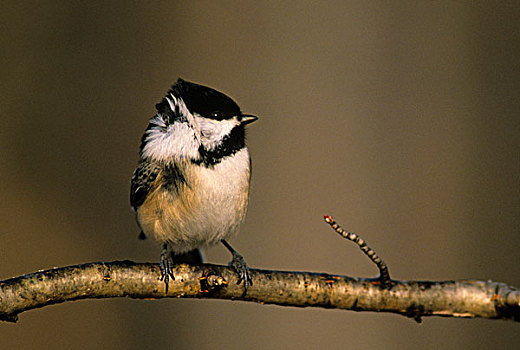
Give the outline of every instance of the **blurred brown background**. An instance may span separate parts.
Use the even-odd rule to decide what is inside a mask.
[[[490,279],[520,286],[519,183],[520,14],[518,3],[496,2],[326,2],[230,1],[164,2],[132,1],[94,2],[10,0],[0,4],[1,47],[0,206],[1,215],[0,278],[6,278],[47,268],[101,260],[158,261],[159,247],[154,241],[137,241],[138,230],[128,204],[129,179],[137,161],[139,139],[158,102],[178,76],[210,86],[230,94],[244,110],[262,118],[249,128],[249,144],[254,160],[253,185],[247,221],[240,236],[231,242],[252,267],[337,273],[365,277],[378,275],[376,270],[353,244],[342,240],[322,221],[322,214],[331,214],[347,228],[363,235],[389,265],[394,279]],[[0,347],[7,349],[216,349],[417,349],[480,349],[517,347],[520,341],[518,324],[500,321],[427,318],[422,325],[396,315],[278,307],[226,301],[190,300],[141,301],[117,299],[79,301],[22,313],[18,324],[0,324]],[[230,257],[222,246],[205,251],[209,262],[226,264]]]

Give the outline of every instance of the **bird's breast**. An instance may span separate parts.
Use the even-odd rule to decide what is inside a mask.
[[[248,201],[250,173],[250,161],[248,151],[244,148],[230,157],[227,157],[217,164],[211,167],[207,167],[190,163],[180,164],[176,167],[181,173],[183,180],[173,186],[168,183],[169,177],[160,175],[143,204],[137,209],[137,218],[145,234],[150,235],[162,242],[168,242],[174,251],[179,253],[207,245],[215,244],[237,232],[240,224],[245,215]]]

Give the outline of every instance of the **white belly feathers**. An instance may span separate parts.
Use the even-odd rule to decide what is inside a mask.
[[[237,233],[239,226],[245,215],[247,207],[250,175],[250,162],[247,148],[243,148],[231,157],[226,157],[212,168],[190,164],[180,168],[186,181],[178,189],[178,193],[171,192],[161,185],[164,179],[160,177],[156,180],[157,185],[149,194],[145,201],[137,210],[137,216],[140,224],[145,234],[154,236],[158,240],[169,244],[171,250],[177,253],[183,253],[206,245],[217,244],[223,239],[227,239]]]

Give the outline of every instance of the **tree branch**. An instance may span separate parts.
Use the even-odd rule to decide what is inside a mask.
[[[250,269],[253,285],[249,287],[246,296],[242,297],[243,285],[237,285],[237,275],[230,267],[217,265],[176,265],[174,269],[175,281],[171,281],[166,296],[164,283],[159,280],[161,274],[158,264],[118,261],[91,263],[47,270],[0,281],[0,320],[16,322],[18,313],[48,305],[74,300],[93,298],[127,297],[139,299],[156,299],[168,297],[230,299],[286,306],[334,308],[357,311],[391,312],[414,318],[417,322],[424,316],[465,317],[477,317],[520,321],[519,290],[501,283],[469,280],[433,282],[423,281],[393,281],[391,288],[382,288],[380,279],[365,279],[321,273],[277,271]]]
[[[321,273],[278,271],[254,269],[249,270],[253,282],[245,295],[243,286],[238,285],[237,274],[231,267],[218,265],[197,265],[177,264],[172,271],[176,279],[165,285],[161,278],[160,266],[156,264],[125,261],[91,263],[48,270],[0,281],[0,320],[16,322],[19,313],[44,306],[68,301],[91,298],[127,297],[139,299],[156,299],[168,297],[230,299],[285,306],[334,308],[357,311],[391,312],[409,317],[420,323],[423,316],[474,317],[520,321],[520,290],[501,283],[468,280],[435,282],[425,281],[399,281],[391,280],[388,268],[384,262],[359,235],[344,230],[327,214],[323,219],[341,236],[357,244],[363,252],[379,268],[380,276],[375,279],[366,279]]]

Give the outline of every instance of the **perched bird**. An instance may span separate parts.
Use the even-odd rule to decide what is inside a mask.
[[[245,126],[257,120],[256,116],[243,114],[238,106],[231,98],[220,92],[208,87],[178,79],[161,102],[156,105],[157,113],[151,118],[141,141],[138,164],[131,179],[130,201],[141,231],[140,238],[151,236],[163,244],[160,260],[161,278],[165,282],[167,294],[169,278],[175,279],[172,269],[174,262],[187,257],[201,261],[199,248],[216,244],[220,242],[230,251],[233,257],[229,264],[239,275],[238,283],[244,282],[244,294],[252,281],[248,268],[242,256],[235,251],[227,241],[236,234],[246,213],[250,186],[251,160],[245,141]]]

